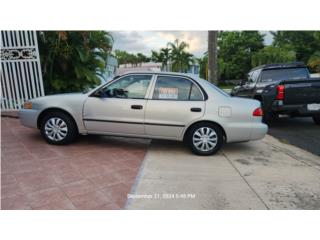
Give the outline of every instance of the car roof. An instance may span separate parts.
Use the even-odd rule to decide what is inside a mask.
[[[189,77],[193,79],[194,79],[198,78],[193,74],[187,73],[171,72],[157,71],[129,71],[120,75],[117,75],[117,77],[126,76],[124,75],[133,74],[152,74],[165,75],[169,75],[182,76]]]
[[[281,63],[267,64],[261,65],[254,68],[249,71],[252,71],[260,69],[264,70],[265,69],[276,69],[293,68],[297,68],[299,67],[304,68],[307,66],[302,62],[292,62],[288,63]]]

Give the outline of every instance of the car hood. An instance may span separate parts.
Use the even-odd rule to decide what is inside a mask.
[[[62,94],[50,95],[37,98],[30,100],[33,104],[36,109],[42,109],[46,107],[57,107],[62,108],[66,106],[75,107],[82,105],[86,98],[87,98],[87,94],[81,93],[69,93],[65,94]]]

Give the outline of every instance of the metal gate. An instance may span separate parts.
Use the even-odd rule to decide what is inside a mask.
[[[13,110],[22,108],[24,101],[30,99],[41,96],[44,96],[43,82],[42,77],[36,31],[1,31],[0,41],[1,51],[1,67],[0,71],[1,75],[1,110]]]

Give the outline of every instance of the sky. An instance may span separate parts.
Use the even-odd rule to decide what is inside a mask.
[[[166,46],[168,42],[172,42],[176,39],[187,42],[189,45],[188,51],[195,55],[197,57],[201,57],[203,53],[207,51],[207,31],[112,31],[111,33],[114,39],[114,43],[113,50],[117,49],[126,51],[132,53],[136,53],[140,52],[148,56],[151,54],[151,50],[155,50],[157,51],[161,48]],[[272,42],[272,35],[267,31],[259,31],[265,35],[265,44],[269,46]]]

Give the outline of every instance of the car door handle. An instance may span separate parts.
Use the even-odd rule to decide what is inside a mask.
[[[191,108],[191,110],[190,108],[191,112],[201,112],[203,110],[200,108]]]
[[[131,105],[131,108],[134,109],[139,110],[143,109],[143,106],[141,105]]]

